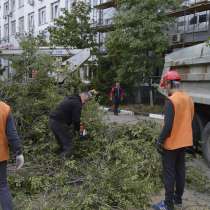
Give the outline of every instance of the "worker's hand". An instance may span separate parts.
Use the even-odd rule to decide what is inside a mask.
[[[85,140],[87,137],[87,130],[85,129],[81,132],[80,133],[80,140]]]
[[[155,142],[156,146],[156,148],[159,154],[163,155],[164,151],[163,144],[158,141],[160,140],[156,140],[156,144]]]
[[[21,153],[21,155],[16,156],[16,167],[18,171],[21,167],[22,169],[22,167],[24,164],[24,157]]]
[[[85,129],[82,130],[84,131],[80,131],[80,136],[84,136],[83,137],[87,136],[87,130]]]

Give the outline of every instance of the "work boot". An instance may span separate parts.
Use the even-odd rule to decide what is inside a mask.
[[[152,208],[155,210],[174,210],[174,209],[173,205],[169,206],[170,205],[166,205],[164,201],[162,201],[158,203],[153,205]]]

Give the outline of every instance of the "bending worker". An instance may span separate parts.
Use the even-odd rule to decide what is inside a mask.
[[[16,166],[17,170],[21,168],[23,166],[24,162],[24,158],[22,154],[21,147],[20,139],[17,133],[17,132],[13,117],[9,106],[3,102],[0,102],[0,204],[3,210],[13,210],[12,199],[7,182],[7,162],[9,158],[9,147],[8,145],[10,144],[12,148],[16,158]]]
[[[72,136],[69,130],[69,126],[73,125],[73,129],[81,133],[83,132],[84,126],[80,126],[80,121],[82,106],[84,104],[92,97],[93,91],[88,91],[90,92],[84,92],[78,95],[74,95],[66,97],[64,99],[50,115],[49,125],[56,139],[59,146],[59,148],[58,152],[59,152],[61,157],[71,156],[73,153],[73,143]]]
[[[166,90],[169,97],[166,102],[165,111],[165,121],[163,129],[156,143],[158,151],[162,154],[163,164],[163,171],[165,191],[165,201],[161,201],[161,202],[152,206],[156,210],[173,210],[175,205],[177,207],[182,207],[182,197],[184,192],[185,180],[185,148],[193,146],[193,139],[192,124],[194,113],[194,105],[191,97],[186,93],[180,89],[180,76],[175,69],[170,69],[164,76],[161,82],[161,86]]]

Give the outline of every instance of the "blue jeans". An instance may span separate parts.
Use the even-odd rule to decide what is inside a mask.
[[[2,161],[4,162],[0,162],[0,204],[2,208],[2,210],[11,210],[13,209],[12,200],[12,199],[7,182],[7,161]]]

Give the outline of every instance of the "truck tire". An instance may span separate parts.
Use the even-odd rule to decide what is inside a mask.
[[[210,122],[208,122],[205,127],[202,134],[202,149],[203,155],[209,166],[210,166]]]

